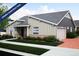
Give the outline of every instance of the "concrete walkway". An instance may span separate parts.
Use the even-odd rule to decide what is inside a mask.
[[[35,44],[27,43],[15,42],[3,40],[1,41],[0,42],[5,43],[13,44],[25,46],[37,47],[40,48],[51,49],[53,47],[51,46],[41,45]]]
[[[40,56],[79,56],[79,49],[75,49],[67,48],[58,47],[50,46],[42,45],[34,44],[26,43],[14,42],[3,40],[0,41],[1,42],[6,43],[19,45],[26,46],[36,47],[41,48],[49,49],[50,50],[45,53]],[[26,55],[28,56],[28,52]],[[33,54],[32,56],[34,56]]]

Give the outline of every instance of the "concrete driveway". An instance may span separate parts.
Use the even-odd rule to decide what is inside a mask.
[[[59,47],[71,48],[78,49],[79,49],[79,38],[75,38],[73,39],[65,39],[63,44],[59,45]]]

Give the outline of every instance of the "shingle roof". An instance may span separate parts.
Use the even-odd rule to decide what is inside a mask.
[[[26,22],[22,22],[20,23],[16,25],[28,25],[28,23]]]
[[[33,15],[32,16],[42,19],[52,22],[57,24],[63,17],[68,11],[61,11],[57,12],[47,13],[43,14]]]
[[[31,16],[42,19],[49,21],[56,24],[63,18],[68,11],[58,11],[60,12],[56,12],[46,13],[42,14],[32,15]],[[28,16],[25,16],[19,19],[20,20],[24,20],[26,21],[21,23],[18,25],[23,25],[24,24],[25,25],[26,24],[27,26],[28,22],[27,19],[28,21]],[[25,22],[26,22],[27,23],[25,23]]]
[[[75,20],[74,22],[76,26],[79,26],[79,20]]]
[[[28,18],[27,20],[28,16],[25,16],[19,19],[20,20],[25,20],[23,23],[23,21],[20,23],[16,25],[28,25]]]
[[[24,16],[19,19],[20,20],[27,20],[28,16]]]

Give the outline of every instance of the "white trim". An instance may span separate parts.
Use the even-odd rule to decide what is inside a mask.
[[[24,20],[20,19],[22,20],[17,20],[15,21],[19,22],[26,21]]]
[[[28,16],[36,19],[37,19],[44,22],[49,23],[54,25],[58,25],[57,24],[46,20],[38,18],[33,16]]]
[[[69,27],[67,27],[67,30],[69,30]]]
[[[70,27],[70,32],[72,32],[72,27]]]
[[[13,26],[16,27],[27,27],[31,25],[15,25],[17,26]]]
[[[69,9],[68,11],[62,18],[57,24],[58,25],[64,18],[69,12]]]

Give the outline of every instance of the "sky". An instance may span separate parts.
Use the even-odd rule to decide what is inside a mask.
[[[79,3],[29,3],[27,4],[20,9],[10,16],[10,18],[14,20],[18,20],[20,18],[27,15],[39,14],[44,13],[55,12],[62,11],[69,10],[72,16],[73,20],[79,20],[79,10],[78,6],[79,8]],[[9,9],[17,3],[6,3],[3,5],[7,5]]]

